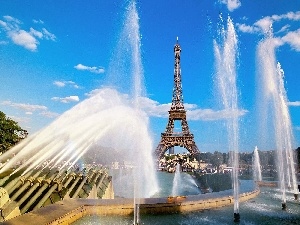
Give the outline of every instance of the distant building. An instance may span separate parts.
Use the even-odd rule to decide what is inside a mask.
[[[223,169],[223,173],[231,173],[233,168],[234,167],[226,167]]]

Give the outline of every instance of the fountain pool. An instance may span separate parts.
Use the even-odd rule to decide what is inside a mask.
[[[299,224],[300,218],[300,209],[299,201],[294,200],[292,192],[288,192],[287,195],[288,208],[285,212],[280,208],[281,194],[280,189],[267,187],[261,187],[261,193],[256,197],[245,202],[240,202],[240,212],[242,216],[239,224],[263,225],[266,224],[278,225],[287,224]],[[220,224],[233,224],[232,217],[233,205],[229,206],[226,206],[219,208],[196,211],[188,213],[160,214],[159,215],[143,214],[140,217],[141,224],[148,225],[184,225],[201,224],[205,225]],[[108,224],[119,225],[126,225],[132,224],[132,216],[96,216],[94,215],[85,217],[71,224],[74,225],[104,225]],[[252,189],[254,185],[253,180],[242,180],[240,186],[240,190],[246,191]],[[203,196],[213,195],[214,196],[226,194],[232,194],[232,189],[225,192],[205,194]]]

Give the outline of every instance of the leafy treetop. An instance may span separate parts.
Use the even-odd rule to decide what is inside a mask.
[[[1,110],[0,112],[0,154],[4,153],[23,139],[27,137],[28,133],[27,130],[22,129],[18,124],[17,122],[8,117]]]

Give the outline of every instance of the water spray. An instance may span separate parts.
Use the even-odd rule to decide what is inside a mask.
[[[239,166],[238,158],[239,146],[238,140],[239,132],[239,123],[238,119],[239,115],[237,81],[236,64],[238,49],[237,43],[238,43],[237,37],[233,23],[230,17],[228,17],[227,22],[227,31],[223,26],[220,30],[221,38],[220,44],[214,39],[214,49],[216,61],[216,79],[218,88],[224,108],[224,109],[232,114],[232,117],[228,118],[227,123],[228,140],[229,144],[229,150],[232,151],[231,158],[232,166],[233,168],[232,173],[233,187],[234,209],[234,221],[237,222],[240,220],[239,207],[239,184],[238,180]],[[222,16],[220,15],[221,22],[223,22]]]
[[[289,111],[287,94],[284,85],[284,72],[279,62],[277,62],[275,51],[277,46],[274,42],[272,26],[270,28],[266,34],[264,39],[259,43],[257,53],[259,72],[259,80],[258,84],[262,87],[259,88],[260,92],[259,101],[262,105],[260,106],[261,110],[260,114],[265,116],[260,120],[264,121],[268,118],[272,118],[271,122],[273,123],[274,137],[267,137],[270,139],[274,139],[276,142],[276,148],[278,179],[279,188],[282,193],[282,209],[286,210],[286,189],[293,190],[295,198],[296,199],[299,192],[297,190],[297,181],[295,167],[295,160],[292,146],[294,141],[294,138],[292,130],[292,125]],[[272,115],[267,115],[268,112],[272,112]]]

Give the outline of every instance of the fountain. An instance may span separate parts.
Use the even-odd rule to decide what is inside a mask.
[[[143,69],[141,53],[141,37],[139,25],[139,18],[135,1],[130,1],[126,10],[123,28],[120,35],[115,54],[115,58],[111,59],[111,64],[109,70],[109,81],[113,84],[117,81],[117,87],[127,90],[128,87],[132,87],[131,94],[132,96],[133,106],[136,110],[140,110],[139,99],[145,94],[145,90],[143,82]],[[139,224],[139,198],[145,197],[145,193],[141,193],[143,176],[144,177],[149,175],[147,173],[141,174],[140,171],[142,171],[145,166],[142,162],[146,159],[139,154],[137,154],[136,161],[137,168],[134,169],[134,175],[133,179],[134,183],[134,203],[135,207],[134,214],[134,224]],[[124,82],[125,86],[120,85],[120,80],[124,81],[124,74],[130,74],[132,79],[126,79],[130,83]],[[152,179],[154,187],[154,192],[150,192],[151,196],[158,190],[156,182]],[[154,170],[153,164],[151,165],[152,175]],[[124,53],[127,53],[129,57],[124,57]],[[148,156],[147,158],[151,157],[151,150]],[[123,64],[120,70],[120,61]],[[127,71],[126,67],[128,67],[132,70]],[[148,147],[153,146],[150,142]],[[152,159],[150,163],[153,163]]]
[[[117,47],[109,69],[107,83],[108,87],[101,88],[91,93],[90,97],[62,115],[55,121],[40,132],[30,137],[0,157],[1,161],[11,160],[2,166],[0,172],[6,171],[10,168],[15,167],[14,173],[21,173],[26,179],[39,174],[31,174],[33,169],[40,168],[41,172],[49,168],[56,168],[60,164],[60,169],[57,174],[48,174],[53,181],[55,176],[59,181],[64,171],[71,172],[75,162],[92,148],[99,148],[99,154],[113,162],[116,158],[131,162],[132,167],[127,170],[119,169],[119,184],[116,179],[113,185],[115,189],[126,187],[125,197],[120,191],[120,198],[109,201],[98,201],[91,199],[84,201],[74,199],[78,193],[74,185],[80,187],[87,181],[93,183],[97,190],[107,175],[106,173],[94,175],[93,171],[87,171],[88,175],[82,179],[79,176],[73,179],[71,173],[63,184],[68,187],[72,179],[74,180],[69,193],[73,199],[64,201],[54,206],[61,215],[54,217],[54,223],[64,221],[72,217],[78,218],[103,212],[101,219],[109,224],[115,223],[105,215],[110,214],[119,220],[120,215],[131,215],[122,217],[120,224],[132,224],[132,213],[134,225],[140,224],[142,219],[144,224],[193,224],[197,221],[202,224],[229,224],[233,221],[227,219],[232,209],[228,207],[233,201],[234,219],[235,223],[240,221],[240,210],[246,224],[261,224],[260,219],[266,218],[266,214],[270,214],[274,211],[257,210],[255,207],[265,208],[264,202],[274,200],[278,193],[271,193],[267,190],[263,190],[268,196],[272,195],[272,199],[264,199],[261,203],[259,198],[254,201],[243,203],[242,202],[257,196],[259,191],[253,191],[251,184],[243,181],[239,185],[238,176],[238,98],[237,93],[235,64],[237,52],[237,39],[232,20],[228,16],[227,29],[222,28],[220,34],[221,42],[214,41],[216,64],[217,81],[225,110],[230,111],[233,116],[227,122],[229,141],[233,167],[232,175],[233,181],[233,198],[230,194],[232,190],[202,195],[198,193],[180,198],[169,199],[164,197],[158,198],[152,197],[158,190],[154,167],[154,161],[152,157],[153,147],[148,128],[149,119],[140,108],[139,100],[145,92],[143,85],[143,70],[141,60],[139,27],[137,10],[134,0],[128,6],[125,17],[124,28],[121,33]],[[293,169],[287,162],[292,156],[286,145],[280,153],[283,158],[280,163],[280,172],[287,166],[287,171],[290,175],[281,177],[282,183],[294,188]],[[188,183],[178,168],[175,172],[172,197],[181,194],[178,189],[178,182]],[[286,112],[286,97],[281,79],[279,96],[281,109],[281,113]],[[43,218],[46,212],[48,218],[53,210],[48,208],[43,211],[38,209],[34,213],[36,217]],[[291,203],[290,209],[294,215],[298,215],[297,207]],[[281,223],[285,215],[282,211],[276,222]],[[65,209],[66,205],[74,207],[63,214],[60,209]],[[32,214],[26,213],[23,218],[32,221]],[[126,78],[122,84],[115,83],[125,74]],[[279,65],[276,71],[280,78],[283,74]],[[191,179],[190,186],[198,189],[196,182]],[[55,185],[48,190],[45,196],[49,195],[57,186]],[[20,183],[18,179],[12,183],[11,188]],[[29,208],[23,198],[19,201],[25,204],[24,209]],[[103,151],[102,147],[108,147],[112,152]],[[13,197],[18,198],[20,190],[14,193]],[[133,87],[129,94],[125,92],[128,87]],[[285,193],[285,204],[288,199],[289,193]],[[20,160],[24,160],[21,166],[16,167]],[[33,185],[30,190],[34,192],[37,186]],[[25,179],[25,185],[32,185],[29,181]],[[254,217],[262,211],[267,213],[258,215],[258,219]],[[46,198],[40,198],[39,206]],[[48,184],[43,182],[42,187],[46,188]],[[223,207],[215,211],[209,209]],[[179,212],[187,212],[183,217]],[[95,219],[95,224],[99,224],[99,219]],[[42,193],[36,192],[36,198]],[[11,159],[12,153],[16,156]],[[124,58],[122,55],[130,56]]]
[[[257,181],[260,182],[262,181],[261,168],[260,160],[259,156],[258,147],[256,146],[253,153],[252,163],[253,171],[253,180],[257,182]]]
[[[156,192],[154,169],[151,153],[151,146],[152,141],[149,137],[147,124],[148,120],[144,113],[129,107],[130,100],[113,89],[107,88],[103,88],[95,95],[77,105],[65,113],[50,125],[34,136],[28,138],[5,154],[1,155],[0,160],[6,161],[13,154],[17,155],[7,162],[1,169],[2,172],[15,165],[21,160],[27,159],[15,171],[15,173],[23,169],[27,169],[22,173],[25,175],[35,167],[45,162],[49,167],[65,161],[61,168],[69,169],[71,166],[65,162],[75,163],[90,147],[97,146],[101,143],[101,146],[108,146],[115,150],[115,157],[120,157],[125,160],[139,159],[139,157],[133,157],[142,154],[141,158],[148,159],[143,162],[150,165],[142,167],[147,171],[139,170],[143,175],[145,184],[149,183],[142,192],[142,196],[149,197]],[[99,154],[105,156],[106,154],[99,148]],[[129,140],[139,140],[134,142]],[[137,166],[139,162],[135,162]],[[147,175],[147,180],[144,176]]]
[[[125,161],[131,162],[134,168],[123,182],[134,183],[131,195],[135,200],[135,205],[139,204],[138,199],[144,197],[150,197],[157,192],[158,188],[155,176],[155,170],[152,155],[153,147],[149,132],[148,126],[149,120],[146,114],[140,110],[139,103],[139,99],[144,92],[143,77],[143,70],[141,60],[139,24],[135,1],[129,3],[125,18],[124,28],[121,33],[114,57],[108,70],[107,86],[92,92],[88,98],[75,106],[63,114],[51,124],[39,132],[31,136],[5,154],[1,155],[0,160],[8,162],[1,166],[0,173],[6,171],[11,168],[15,168],[14,173],[22,172],[22,176],[28,176],[33,169],[42,165],[44,169],[47,168],[55,168],[60,165],[59,177],[65,170],[70,171],[74,165],[89,149],[98,148],[98,153],[104,157],[111,157],[107,160],[114,161],[116,158]],[[124,88],[133,87],[130,93],[122,93],[117,90],[121,85],[112,87],[117,76],[116,70],[122,73],[122,81],[129,81],[133,84]],[[106,154],[101,148],[110,148],[112,152]],[[82,185],[87,181],[83,179],[79,185]],[[21,160],[21,166],[15,167]],[[138,221],[138,214],[134,218]],[[124,79],[124,74],[128,76]],[[134,224],[139,224],[136,220]],[[120,60],[120,56],[124,57]],[[122,70],[126,67],[126,71]],[[121,87],[121,91],[125,91]],[[76,191],[73,195],[77,195]]]
[[[259,121],[269,121],[273,126],[274,133],[270,133],[275,136],[266,138],[276,139],[276,146],[278,181],[282,196],[282,209],[286,210],[286,195],[287,189],[291,189],[294,193],[296,199],[298,195],[298,191],[295,168],[295,158],[292,147],[293,141],[292,127],[287,102],[287,95],[284,86],[284,73],[279,62],[276,62],[275,50],[276,48],[275,40],[272,33],[272,26],[266,34],[266,36],[259,44],[257,50],[257,59],[259,71],[258,82],[261,85],[258,93],[262,107],[260,107],[262,117]]]
[[[176,166],[175,174],[174,176],[172,190],[172,194],[170,195],[175,196],[179,195],[179,189],[181,184],[182,186],[181,175],[181,167],[179,163],[177,163]]]
[[[227,120],[227,128],[229,144],[229,150],[233,152],[231,152],[231,160],[233,169],[232,172],[233,185],[234,199],[234,222],[240,222],[239,205],[239,196],[238,173],[239,166],[238,161],[238,133],[239,129],[238,120],[238,98],[236,81],[237,77],[236,72],[237,42],[237,35],[236,35],[233,23],[230,17],[228,17],[227,22],[227,30],[222,26],[220,30],[220,44],[214,39],[214,47],[216,62],[216,79],[218,88],[224,108],[232,114],[232,117]],[[221,22],[223,22],[222,16],[220,15]]]

